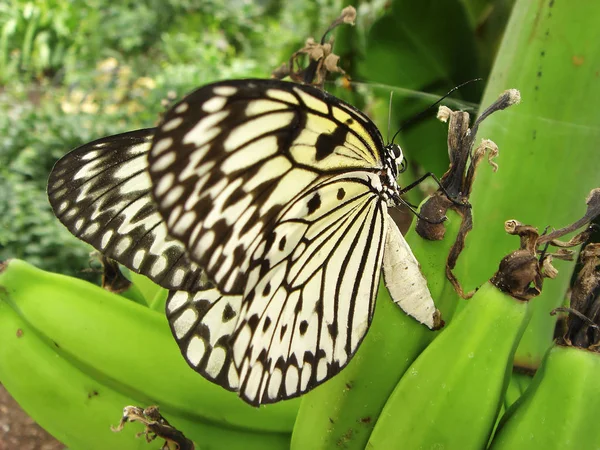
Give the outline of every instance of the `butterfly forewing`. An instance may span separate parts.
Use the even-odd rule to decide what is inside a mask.
[[[167,224],[169,233],[184,243],[192,260],[200,265],[223,294],[240,294],[244,292],[250,267],[250,256],[263,244],[285,206],[320,177],[357,169],[373,172],[381,170],[383,165],[380,153],[383,146],[379,132],[365,116],[354,108],[315,88],[273,80],[239,80],[218,83],[204,87],[191,94],[167,113],[154,138],[149,158],[149,168],[155,198],[160,212]]]
[[[194,290],[206,283],[199,268],[189,260],[181,243],[169,236],[164,222],[158,213],[150,192],[151,181],[147,171],[147,156],[155,129],[145,129],[104,138],[82,146],[69,153],[57,162],[50,175],[48,186],[48,196],[54,213],[73,234],[94,247],[105,255],[119,262],[135,272],[142,273],[165,288]]]

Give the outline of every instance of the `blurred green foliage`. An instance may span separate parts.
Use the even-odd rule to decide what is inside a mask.
[[[72,148],[103,136],[154,125],[165,106],[165,99],[173,100],[198,86],[222,78],[267,77],[311,36],[318,37],[348,2],[317,0],[300,2],[233,0],[145,0],[114,2],[107,0],[6,0],[0,3],[0,214],[0,260],[18,256],[44,269],[79,275],[91,249],[70,235],[52,215],[45,194],[46,177],[55,161]],[[459,82],[488,73],[512,0],[448,0],[441,6],[432,0],[417,4],[408,0],[357,2],[358,15],[356,27],[341,27],[336,33],[336,50],[343,66],[356,83],[354,91],[326,87],[376,118],[385,137],[389,92],[396,88],[393,113],[392,135],[400,123],[421,110]],[[438,171],[447,165],[443,125],[427,119],[407,128],[402,143],[412,164],[411,177],[423,169]],[[470,102],[478,102],[483,86],[464,89],[462,96]]]

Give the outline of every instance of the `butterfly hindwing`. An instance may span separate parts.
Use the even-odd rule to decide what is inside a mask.
[[[380,152],[383,147],[381,136],[370,120],[356,109],[315,88],[274,80],[238,80],[217,83],[203,87],[186,97],[166,114],[155,135],[149,157],[149,168],[155,200],[171,235],[183,242],[192,260],[205,269],[209,277],[224,294],[242,294],[245,289],[251,254],[263,243],[285,206],[296,196],[320,177],[351,170],[381,171],[384,166]]]
[[[73,234],[94,247],[105,255],[119,262],[134,271],[145,275],[166,289],[184,289],[195,290],[204,283],[201,270],[187,256],[182,244],[170,236],[151,196],[151,181],[147,171],[147,156],[155,129],[145,129],[107,137],[84,145],[67,154],[57,162],[50,175],[48,186],[48,196],[54,213]]]
[[[265,252],[253,255],[253,263],[263,260],[271,261],[268,270],[256,264],[251,270],[233,346],[233,358],[240,375],[240,394],[250,403],[268,403],[302,394],[328,379],[345,367],[361,342],[371,322],[380,271],[387,228],[387,206],[369,187],[364,173],[350,173],[327,180],[310,189],[288,207],[273,230],[274,242]],[[304,220],[297,220],[295,208],[301,208],[318,194],[322,207],[307,213]],[[289,247],[281,244],[283,238],[292,238]],[[340,190],[346,193],[341,199]]]
[[[239,391],[239,375],[233,363],[231,348],[231,337],[235,331],[239,316],[242,300],[242,296],[224,296],[217,290],[213,288],[192,293],[183,291],[170,291],[167,299],[166,310],[172,333],[185,359],[192,368],[206,378],[231,391]]]

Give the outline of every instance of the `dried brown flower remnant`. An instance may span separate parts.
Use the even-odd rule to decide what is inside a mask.
[[[498,271],[491,280],[498,288],[518,299],[528,300],[538,295],[541,291],[543,279],[556,277],[558,272],[552,264],[552,259],[572,260],[574,252],[568,248],[580,245],[589,238],[591,231],[589,227],[567,241],[560,241],[559,238],[588,224],[600,214],[600,189],[593,189],[586,199],[587,209],[583,217],[567,226],[549,233],[540,235],[537,229],[529,225],[525,225],[515,220],[510,220],[505,223],[505,230],[510,234],[520,236],[520,248],[506,256],[501,262]],[[582,315],[590,318],[588,308],[581,305],[590,302],[589,295],[581,292],[590,292],[590,284],[600,283],[594,276],[593,269],[587,269],[583,276],[584,283],[579,277],[580,288],[573,290],[575,300],[573,309],[576,313],[573,320],[578,321]],[[583,253],[583,255],[595,255],[595,246],[591,244],[589,251]],[[548,251],[550,246],[558,248],[553,252]],[[600,314],[600,303],[598,306]]]
[[[193,442],[185,437],[182,432],[171,426],[167,420],[160,414],[157,406],[151,406],[146,408],[142,408],[135,406],[126,406],[123,410],[123,415],[118,426],[113,428],[114,432],[122,431],[126,422],[139,422],[145,424],[145,430],[137,435],[139,436],[144,435],[147,442],[151,442],[157,438],[161,438],[166,440],[160,450],[194,450],[195,446]]]
[[[356,10],[351,5],[342,10],[340,16],[333,21],[324,34],[320,42],[317,42],[311,37],[306,40],[304,47],[293,53],[288,63],[284,63],[272,72],[272,78],[282,79],[289,76],[293,82],[312,85],[322,89],[328,73],[346,73],[338,66],[339,60],[339,56],[333,53],[333,38],[325,42],[326,37],[329,32],[341,24],[349,24],[354,25],[354,21],[356,17]],[[304,69],[306,57],[308,59],[308,63]]]
[[[570,299],[570,307],[561,310],[568,312],[566,331],[558,340],[559,344],[574,346],[600,352],[600,243],[587,244],[580,254],[580,261],[582,265],[572,289]]]
[[[527,300],[537,296],[541,291],[543,281],[543,277],[541,268],[542,262],[538,260],[537,250],[537,241],[539,237],[538,230],[531,226],[522,224],[515,220],[510,220],[505,223],[505,227],[506,233],[520,236],[520,249],[513,252],[503,258],[495,275],[492,277],[491,282],[501,290],[518,299]]]
[[[489,163],[495,172],[499,166],[492,160],[498,155],[498,149],[495,143],[488,139],[483,139],[480,145],[473,150],[478,126],[487,117],[496,111],[502,110],[520,100],[520,95],[516,89],[503,92],[497,100],[488,107],[469,129],[470,117],[468,113],[460,111],[453,111],[444,106],[439,107],[438,118],[444,122],[448,122],[448,150],[450,162],[450,167],[440,180],[441,188],[421,207],[421,215],[431,220],[418,220],[416,231],[421,237],[431,240],[442,240],[445,234],[444,224],[438,223],[445,215],[448,209],[452,209],[461,217],[462,223],[456,240],[449,253],[446,268],[446,276],[459,294],[465,298],[469,298],[473,293],[465,293],[452,271],[465,244],[465,240],[473,225],[472,212],[468,201],[472,188],[477,168],[487,153]]]

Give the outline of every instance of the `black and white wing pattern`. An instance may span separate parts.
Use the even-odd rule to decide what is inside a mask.
[[[397,189],[395,159],[399,155],[387,155],[380,133],[366,116],[338,99],[311,87],[272,80],[240,80],[215,83],[195,91],[167,112],[154,137],[148,160],[154,198],[170,235],[183,242],[191,259],[203,268],[221,295],[176,301],[171,297],[168,308],[172,329],[187,361],[203,375],[216,378],[251,404],[269,403],[302,394],[334,375],[348,363],[370,326],[390,219],[386,209]],[[226,341],[231,349],[227,363],[215,364],[215,345]],[[227,303],[229,321],[207,311],[226,311],[221,302]]]
[[[50,177],[48,192],[54,212],[70,231],[106,255],[171,290],[167,302],[167,316],[174,336],[188,364],[203,376],[240,395],[248,404],[259,405],[297,396],[328,380],[348,364],[364,337],[371,322],[381,269],[393,299],[400,307],[430,327],[435,324],[435,308],[416,260],[386,210],[396,204],[399,193],[395,178],[402,154],[398,146],[384,146],[380,133],[368,117],[346,103],[312,87],[273,80],[233,80],[208,85],[192,93],[168,111],[159,127],[108,137],[80,147],[58,161]]]
[[[56,216],[75,236],[88,243],[105,255],[119,262],[134,271],[145,275],[161,286],[170,289],[196,290],[206,285],[206,280],[198,266],[189,259],[182,244],[168,235],[167,229],[157,210],[151,195],[151,181],[147,171],[147,156],[155,129],[143,129],[100,139],[82,146],[70,152],[56,163],[50,175],[48,185],[48,195],[51,206]]]
[[[252,271],[250,258],[256,250],[269,242],[269,234],[285,206],[322,177],[357,170],[376,173],[385,169],[381,152],[384,147],[380,133],[366,116],[351,106],[315,88],[274,80],[237,80],[208,85],[192,93],[168,112],[157,129],[149,156],[149,169],[156,203],[171,235],[183,242],[192,260],[201,266],[220,291],[226,294],[242,294],[248,289],[247,278]],[[300,218],[305,210],[299,208],[297,213]]]
[[[197,371],[227,388],[236,391],[248,402],[256,405],[298,396],[330,378],[345,367],[363,339],[371,321],[383,253],[383,243],[389,218],[386,205],[370,188],[367,174],[355,172],[329,178],[313,186],[286,209],[272,233],[273,241],[258,258],[271,260],[269,271],[261,275],[259,267],[251,276],[259,279],[245,296],[224,296],[214,289],[194,294],[171,293],[167,305],[167,313],[172,330],[186,360]],[[306,208],[306,203],[317,195],[321,198],[321,206],[311,211],[304,211],[304,220],[297,220],[298,208]]]
[[[187,363],[196,371],[206,378],[231,391],[239,391],[240,380],[238,371],[233,363],[231,348],[231,340],[236,328],[242,304],[242,296],[223,296],[215,287],[195,292],[177,291],[170,291],[167,299],[166,310],[168,320],[173,334]]]

